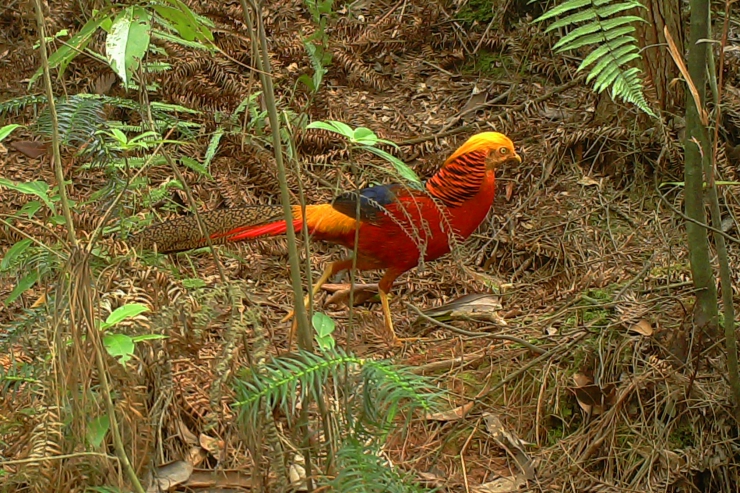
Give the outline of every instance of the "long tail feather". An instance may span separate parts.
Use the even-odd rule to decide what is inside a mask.
[[[222,209],[198,214],[213,244],[221,244],[264,236],[271,236],[285,233],[287,228],[286,222],[282,217],[282,210],[280,206],[266,205],[260,205],[233,209]],[[195,216],[186,216],[152,226],[135,235],[130,241],[133,246],[145,249],[156,249],[162,253],[172,253],[205,246],[207,242],[201,233]],[[300,229],[302,221],[298,218],[294,223],[294,228]]]

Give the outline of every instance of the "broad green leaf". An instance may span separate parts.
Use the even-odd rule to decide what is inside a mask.
[[[11,292],[5,302],[6,305],[8,305],[14,301],[23,293],[27,290],[31,288],[37,281],[39,279],[39,275],[38,271],[33,271],[21,279]]]
[[[16,183],[0,177],[0,185],[27,195],[34,195],[38,197],[50,208],[52,212],[56,211],[53,203],[48,194],[49,186],[46,182],[40,181],[21,183]]]
[[[335,339],[331,336],[319,337],[318,334],[315,338],[319,346],[322,351],[328,351],[334,349],[336,345]]]
[[[310,92],[316,92],[317,88],[313,78],[306,74],[302,74],[297,80],[299,82],[304,84],[308,88]]]
[[[21,240],[16,243],[10,248],[8,250],[0,262],[0,271],[5,271],[15,264],[16,261],[25,251],[32,243],[31,239],[26,238]]]
[[[150,15],[143,7],[133,6],[125,9],[116,17],[109,34],[106,38],[106,55],[111,67],[123,81],[124,87],[128,88],[131,77],[136,71],[148,48],[150,39]]]
[[[188,15],[179,9],[165,5],[153,4],[152,6],[157,13],[165,20],[172,24],[173,29],[177,32],[179,36],[188,41],[192,41],[195,40],[197,33],[197,26],[193,25],[194,18]]]
[[[353,137],[354,141],[362,145],[372,146],[376,145],[379,140],[376,134],[371,130],[365,127],[359,127],[354,130]]]
[[[72,36],[65,44],[49,56],[48,63],[50,68],[59,68],[59,76],[61,77],[69,63],[80,53],[85,49],[95,32],[105,21],[110,19],[104,14],[100,13],[91,18],[76,35]],[[37,79],[43,72],[43,67],[40,67],[34,74],[30,80],[29,87],[33,85]]]
[[[132,303],[117,308],[108,316],[105,322],[101,325],[101,329],[109,328],[129,318],[131,318],[149,310],[149,308],[142,304],[138,303]]]
[[[413,170],[399,159],[385,151],[372,146],[362,146],[362,149],[372,153],[386,160],[392,164],[401,177],[416,184],[420,184],[422,182]]]
[[[334,332],[335,328],[335,321],[325,314],[320,312],[314,312],[312,319],[312,324],[318,336],[322,338],[330,335]]]
[[[109,334],[103,337],[103,343],[109,355],[117,359],[123,365],[129,360],[130,360],[134,352],[135,345],[131,337],[124,334]]]
[[[213,35],[208,28],[207,21],[204,17],[198,16],[184,3],[180,0],[164,0],[182,13],[187,20],[186,23],[192,29],[194,37],[189,39],[181,34],[182,38],[188,41],[192,41],[196,39],[199,41],[213,41]]]
[[[97,448],[101,446],[110,427],[110,423],[109,416],[106,414],[95,418],[88,424],[87,431],[87,440],[89,445],[94,448]]]
[[[353,140],[354,133],[352,129],[344,123],[332,121],[330,122],[316,121],[312,122],[305,127],[308,129],[321,129],[325,130],[342,135],[348,139]],[[337,123],[341,123],[342,126],[336,125]]]
[[[351,140],[354,138],[354,130],[350,126],[343,122],[339,121],[335,121],[331,120],[333,121],[329,121],[329,124],[334,126],[335,132],[340,134]]]
[[[42,206],[42,202],[35,200],[27,202],[18,212],[18,215],[26,215],[30,220]]]
[[[54,215],[49,218],[49,222],[55,225],[64,225],[66,224],[66,220],[65,216],[61,215]]]
[[[7,137],[16,129],[22,126],[18,124],[10,124],[0,128],[0,142],[4,140]]]

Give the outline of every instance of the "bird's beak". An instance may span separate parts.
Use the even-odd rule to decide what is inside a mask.
[[[516,153],[515,153],[511,156],[510,160],[515,161],[520,164],[522,163],[522,158]]]

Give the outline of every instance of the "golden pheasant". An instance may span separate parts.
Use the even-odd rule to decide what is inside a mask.
[[[522,162],[512,142],[506,135],[494,132],[482,132],[471,137],[447,159],[441,169],[421,187],[417,188],[396,184],[371,187],[340,195],[331,203],[306,205],[304,215],[300,206],[293,206],[293,220],[290,226],[299,232],[305,223],[312,238],[341,245],[356,252],[356,268],[361,271],[385,270],[379,284],[379,292],[388,336],[395,343],[399,341],[394,330],[387,296],[397,277],[418,265],[420,259],[432,261],[450,252],[452,243],[468,238],[482,222],[491,208],[495,193],[495,170],[506,161]],[[214,245],[283,234],[288,228],[280,206],[259,205],[204,213],[200,215]],[[132,244],[145,248],[156,248],[163,253],[177,252],[207,245],[194,216],[187,216],[149,227],[134,237]],[[314,295],[331,276],[352,268],[354,259],[349,256],[328,265],[313,289]]]

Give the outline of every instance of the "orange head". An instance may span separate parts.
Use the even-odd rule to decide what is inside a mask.
[[[521,163],[521,158],[516,152],[513,142],[506,136],[497,132],[482,132],[471,137],[450,156],[445,162],[445,166],[456,162],[460,156],[482,152],[486,154],[485,164],[487,169],[494,170],[505,162],[510,161]]]

